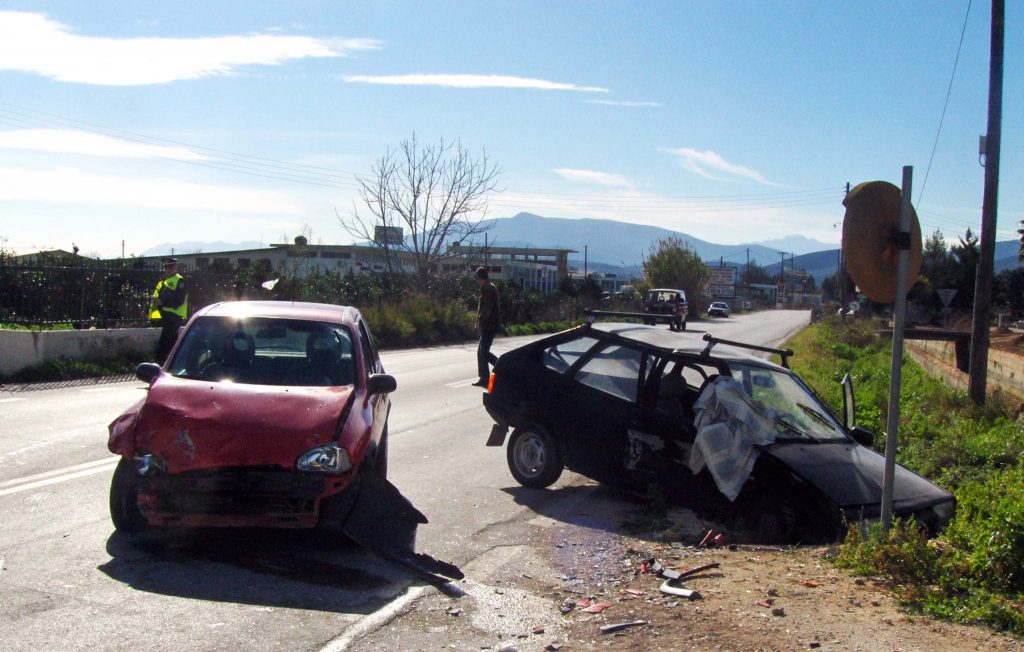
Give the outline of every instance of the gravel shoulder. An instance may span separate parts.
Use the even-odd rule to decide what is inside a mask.
[[[698,548],[694,545],[708,529],[722,529],[683,508],[669,511],[670,528],[654,532],[629,529],[643,509],[643,502],[587,482],[578,488],[578,497],[559,512],[506,524],[489,534],[504,542],[466,566],[467,580],[456,584],[466,595],[458,600],[431,591],[388,625],[358,642],[354,649],[479,650],[529,651],[552,650],[802,650],[1019,650],[1021,642],[984,628],[945,623],[904,612],[880,579],[853,577],[832,565],[833,546],[784,548],[750,545]],[[663,579],[642,571],[642,562],[654,557],[665,567],[681,571],[717,561],[720,566],[685,580],[680,585],[697,591],[701,598],[692,600],[659,592]],[[604,634],[602,626],[641,621],[645,622]]]

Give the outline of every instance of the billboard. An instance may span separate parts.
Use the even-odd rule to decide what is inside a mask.
[[[708,289],[711,297],[730,298],[735,296],[736,271],[736,267],[726,266],[724,267],[708,267],[709,272]]]
[[[403,229],[399,227],[376,225],[374,228],[374,243],[383,246],[399,246],[403,244]]]

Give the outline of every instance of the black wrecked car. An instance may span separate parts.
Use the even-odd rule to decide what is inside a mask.
[[[647,490],[653,483],[681,502],[707,514],[729,519],[740,530],[763,541],[830,541],[841,537],[850,522],[879,518],[884,458],[870,447],[872,434],[852,424],[852,386],[845,382],[849,417],[840,422],[793,371],[747,353],[751,350],[779,353],[784,365],[793,353],[629,323],[591,323],[525,345],[500,357],[482,403],[495,422],[487,446],[502,446],[508,433],[507,462],[513,477],[524,486],[541,488],[556,482],[564,467],[602,482]],[[956,507],[953,495],[899,465],[895,476],[894,515],[913,518],[934,533],[948,523]]]

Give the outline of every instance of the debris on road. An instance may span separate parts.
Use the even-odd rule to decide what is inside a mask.
[[[589,613],[600,613],[609,608],[612,607],[612,604],[604,602],[598,602],[584,608],[583,611]]]
[[[658,589],[663,593],[682,597],[693,600],[701,599],[703,597],[695,590],[672,586],[673,580],[666,580]]]
[[[386,559],[413,571],[435,586],[450,585],[449,579],[464,579],[464,573],[454,565],[415,551],[416,529],[429,521],[390,481],[368,472],[361,477],[358,493],[341,526],[342,531],[359,544]]]
[[[634,621],[624,622],[606,625],[600,628],[600,634],[606,634],[612,633],[629,628],[648,624],[647,621],[641,620],[636,620]]]

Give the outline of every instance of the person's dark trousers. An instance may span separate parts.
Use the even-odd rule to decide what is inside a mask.
[[[155,359],[156,363],[162,365],[165,361],[177,339],[179,331],[183,321],[181,317],[172,313],[161,313],[161,334],[155,352]]]
[[[481,332],[479,341],[477,354],[478,360],[478,370],[480,381],[485,383],[489,381],[490,372],[489,365],[497,361],[497,357],[490,353],[490,349],[496,334],[495,332]]]

